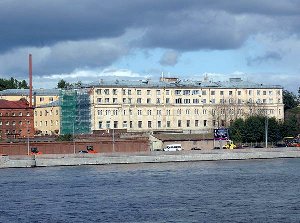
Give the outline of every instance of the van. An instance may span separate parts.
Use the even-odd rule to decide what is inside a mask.
[[[163,147],[163,151],[179,151],[183,150],[181,144],[172,144],[168,145],[164,148]]]

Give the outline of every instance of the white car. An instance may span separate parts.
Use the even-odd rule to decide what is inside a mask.
[[[164,149],[163,147],[163,151],[180,151],[184,149],[182,148],[181,144],[170,144],[172,145],[167,145]]]

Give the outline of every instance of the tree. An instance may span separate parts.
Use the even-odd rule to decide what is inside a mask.
[[[26,81],[25,80],[19,81],[18,80],[11,77],[10,79],[4,79],[0,78],[0,91],[7,89],[19,89],[23,88],[24,89],[28,89],[29,87]]]
[[[58,82],[57,86],[58,88],[63,89],[66,87],[66,81],[62,79]]]
[[[297,96],[293,93],[286,90],[283,91],[283,96],[284,110],[291,109],[296,107],[300,104],[299,103]]]

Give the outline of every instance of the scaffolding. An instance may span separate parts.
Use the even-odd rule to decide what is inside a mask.
[[[90,111],[91,107],[89,94],[87,90],[83,89],[74,89],[70,90],[61,90],[59,100],[60,98],[61,112],[61,121],[60,130],[61,134],[86,134],[91,133],[91,113]]]

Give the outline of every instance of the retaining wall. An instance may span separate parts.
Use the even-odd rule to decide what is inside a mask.
[[[34,156],[0,157],[0,168],[13,167],[37,167],[60,166],[90,165],[117,164],[149,163],[170,162],[202,161],[231,160],[261,159],[286,158],[300,158],[300,148],[283,148],[281,149],[258,149],[228,150],[206,151],[191,151],[169,152],[145,152],[126,154],[122,153],[96,154],[47,154]]]

